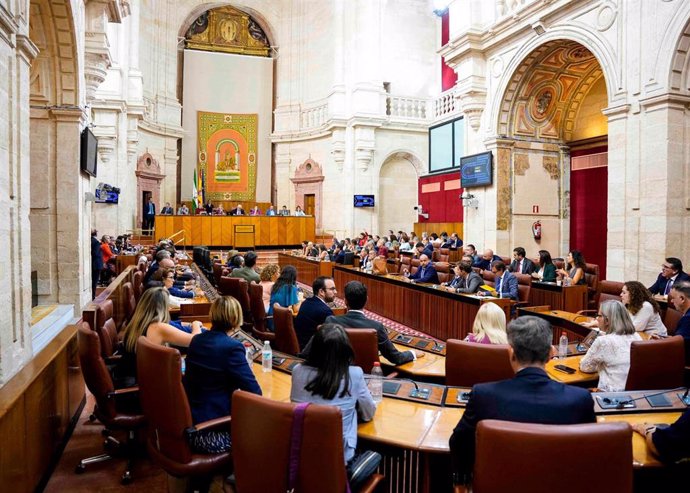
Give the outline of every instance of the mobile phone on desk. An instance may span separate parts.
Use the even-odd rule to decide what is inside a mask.
[[[572,374],[576,373],[577,370],[573,368],[560,364],[556,364],[558,365],[554,365],[554,369],[568,374]]]

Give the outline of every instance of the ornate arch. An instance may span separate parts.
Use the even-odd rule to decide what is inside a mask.
[[[138,158],[135,174],[137,178],[137,201],[138,205],[137,218],[137,224],[142,225],[142,214],[144,206],[142,199],[143,192],[147,191],[151,192],[154,202],[160,211],[160,185],[165,176],[161,171],[160,164],[149,152],[146,152]]]
[[[687,95],[690,91],[690,19],[687,19],[683,29],[675,44],[672,54],[668,71],[668,91],[674,93],[679,93]]]
[[[495,135],[502,136],[507,135],[501,132],[501,126],[507,122],[507,114],[510,110],[510,101],[506,101],[506,93],[511,85],[519,82],[516,74],[535,51],[545,45],[549,45],[553,42],[563,43],[574,42],[589,50],[597,61],[605,79],[609,105],[611,106],[625,95],[620,80],[617,60],[613,55],[613,49],[608,43],[582,27],[575,25],[569,26],[557,26],[540,36],[535,37],[523,45],[510,60],[502,71],[502,76],[497,86],[496,97],[500,98],[492,107],[492,113],[489,128],[494,129]],[[502,62],[498,63],[503,66]]]
[[[399,149],[391,152],[382,160],[380,166],[379,166],[377,175],[380,175],[381,169],[392,159],[403,159],[408,161],[414,167],[418,177],[422,175],[425,171],[424,164],[412,151],[403,149]]]
[[[300,206],[303,210],[305,207],[305,195],[314,195],[314,211],[316,227],[316,231],[321,231],[322,223],[322,208],[323,182],[325,178],[322,167],[310,157],[297,167],[294,177],[290,179],[294,185],[295,193],[295,204]]]

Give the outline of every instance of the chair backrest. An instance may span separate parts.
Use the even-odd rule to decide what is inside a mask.
[[[252,329],[254,336],[262,340],[268,340],[273,341],[275,336],[273,332],[268,332],[266,322],[267,316],[263,300],[263,286],[255,283],[249,283],[248,288],[249,292],[250,306],[253,324]]]
[[[489,269],[484,269],[481,273],[483,280],[484,278],[485,284],[495,285],[495,274]]]
[[[596,264],[591,264],[587,263],[585,270],[585,280],[588,287],[588,304],[590,308],[595,308],[597,305],[599,290],[598,283],[599,285],[599,266]]]
[[[275,334],[275,350],[292,355],[297,355],[300,351],[299,345],[294,328],[292,310],[289,308],[285,308],[276,303],[274,305],[273,318]]]
[[[446,349],[446,385],[455,386],[472,386],[478,383],[490,382],[512,378],[514,374],[510,361],[508,345],[498,345],[467,342],[454,339],[448,339]]]
[[[532,277],[528,274],[514,273],[518,281],[518,300],[521,302],[529,302],[532,281]]]
[[[511,264],[512,260],[512,258],[510,257],[500,256],[501,260],[507,268]]]
[[[685,347],[683,338],[678,336],[668,338],[633,342],[630,349],[630,367],[626,383],[626,390],[668,389],[683,386],[685,361]]]
[[[219,286],[222,275],[223,267],[223,265],[219,263],[214,263],[212,266],[214,279],[216,287],[217,286]]]
[[[114,355],[118,345],[118,332],[116,323],[113,318],[109,318],[98,328],[97,333],[100,341],[101,349],[101,353],[104,358],[106,358]]]
[[[477,426],[473,489],[473,493],[494,493],[519,490],[534,493],[548,493],[556,490],[560,493],[572,493],[586,491],[628,493],[633,491],[632,446],[631,427],[623,422],[565,425],[549,425],[490,420],[482,420]],[[607,464],[604,469],[594,470],[592,464]],[[567,461],[562,454],[553,452],[568,450]]]
[[[124,315],[126,321],[131,320],[136,308],[136,299],[135,299],[133,287],[131,282],[127,282],[122,285],[121,303],[122,301],[122,312]]]
[[[563,258],[553,258],[552,261],[556,268],[557,269],[564,269],[566,264]]]
[[[370,374],[374,363],[379,361],[377,333],[375,329],[345,328],[354,351],[354,360],[353,365],[361,367],[365,373]]]
[[[182,383],[181,358],[179,350],[152,343],[142,336],[138,339],[136,352],[138,381],[143,412],[148,422],[148,438],[149,446],[168,459],[177,463],[189,463],[193,457],[185,434],[185,430],[193,425],[192,418],[186,394]]]
[[[96,329],[104,324],[106,320],[107,320],[113,317],[113,303],[112,299],[108,299],[101,302],[96,305],[95,325],[94,329]]]
[[[148,268],[148,267],[147,263],[143,262],[142,262],[138,264],[138,270],[144,274],[145,274]]]
[[[248,285],[247,281],[241,278],[221,277],[218,289],[222,295],[234,297],[240,303],[243,313],[244,318],[248,321],[251,317],[251,313],[250,302],[248,292]]]
[[[409,272],[411,269],[411,257],[406,255],[403,255],[401,259],[399,268],[399,272],[403,272],[406,268]]]
[[[411,274],[415,274],[420,267],[421,264],[419,259],[417,258],[412,258],[410,262],[411,264],[410,268],[410,272]]]
[[[678,322],[679,322],[683,315],[683,313],[673,308],[669,304],[664,315],[663,323],[666,327],[669,334],[671,335],[675,334]]]
[[[432,258],[430,259],[432,262],[436,262],[440,261],[440,251],[438,248],[434,248],[433,252],[432,253]]]
[[[439,282],[444,283],[449,281],[455,276],[451,272],[449,263],[445,262],[436,262],[433,267],[436,269],[439,280]]]
[[[137,304],[143,292],[143,280],[144,274],[140,270],[136,270],[133,275],[133,287],[135,300]]]
[[[439,253],[439,261],[442,262],[447,262],[449,261],[450,253],[450,249],[448,248],[440,248]]]
[[[621,301],[620,294],[625,283],[614,281],[607,280],[603,280],[599,282],[599,293],[597,302],[599,307],[604,301],[616,300],[614,301]]]
[[[237,492],[270,492],[287,491],[288,466],[294,404],[276,401],[242,391],[234,391],[232,398],[232,424],[233,458]],[[302,433],[302,442],[297,479],[296,491],[303,493],[344,493],[346,479],[343,455],[342,419],[340,409],[335,406],[310,405],[305,412]]]
[[[113,399],[108,398],[108,394],[114,390],[114,385],[109,372],[102,357],[100,343],[98,334],[90,328],[88,323],[82,322],[78,329],[78,347],[80,364],[85,383],[90,392],[94,395],[98,412],[99,418],[105,421],[114,417],[116,413],[115,403]]]

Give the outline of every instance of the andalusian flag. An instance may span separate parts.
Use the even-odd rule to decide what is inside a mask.
[[[194,172],[193,182],[192,205],[192,214],[196,214],[196,210],[203,205],[200,201],[201,199],[201,189],[200,184],[198,178],[197,170],[195,167]]]

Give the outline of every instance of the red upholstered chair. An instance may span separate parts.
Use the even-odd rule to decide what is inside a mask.
[[[598,308],[603,302],[612,300],[621,301],[620,293],[621,293],[624,283],[615,281],[603,280],[598,283],[598,292],[596,296],[596,304],[593,308],[585,310],[580,310],[578,314],[587,314],[593,317],[598,312]]]
[[[419,259],[413,258],[412,260],[411,258],[410,274],[415,274],[420,267],[421,264]]]
[[[300,352],[299,344],[296,335],[293,323],[293,313],[291,308],[285,308],[276,303],[274,303],[273,319],[275,334],[275,350],[295,356]]]
[[[274,341],[276,335],[272,332],[268,331],[266,322],[269,317],[267,316],[263,300],[263,286],[255,283],[251,283],[248,285],[250,304],[250,308],[252,316],[252,332],[255,337],[263,341]]]
[[[365,373],[370,374],[374,363],[379,361],[378,343],[376,329],[345,328],[354,351],[354,360],[353,365],[361,367]]]
[[[446,349],[446,385],[470,387],[478,383],[490,382],[512,378],[514,374],[510,361],[508,345],[482,344],[462,341],[455,339],[448,339]]]
[[[684,382],[685,352],[684,340],[680,335],[663,339],[654,339],[633,342],[630,349],[630,365],[625,390],[669,389],[683,386]]]
[[[220,282],[218,286],[218,290],[222,295],[235,297],[242,307],[243,315],[246,320],[250,320],[251,316],[250,303],[249,299],[247,281],[241,278],[221,277]]]
[[[553,259],[552,259],[554,266],[555,264],[556,269],[561,269],[565,268],[565,262],[563,258],[555,258]]]
[[[621,422],[567,425],[548,425],[489,420],[483,420],[478,424],[476,436],[476,455],[474,469],[473,493],[499,493],[523,491],[533,493],[550,493],[556,490],[560,493],[599,492],[631,493],[633,489],[632,448],[632,431],[628,423]],[[600,470],[593,468],[592,464],[607,464]],[[568,458],[563,457],[566,450]]]
[[[441,262],[449,262],[450,254],[450,249],[448,248],[440,248],[439,251],[438,261]]]
[[[588,288],[588,309],[594,309],[598,307],[597,303],[599,290],[598,286],[599,282],[599,266],[596,264],[591,264],[587,263],[585,270],[585,278]]]
[[[487,269],[481,271],[482,278],[484,279],[484,284],[491,285],[489,286],[494,286],[495,284],[495,274],[491,271]]]
[[[455,276],[451,271],[449,263],[445,262],[436,262],[433,267],[436,269],[440,283],[444,283],[449,281]]]
[[[232,398],[233,421],[232,430],[236,484],[237,492],[283,492],[288,490],[289,455],[294,408],[294,404],[275,401],[243,391],[235,391]],[[302,433],[302,442],[295,491],[302,493],[341,493],[346,491],[346,476],[343,453],[342,419],[340,409],[334,406],[310,405],[305,411]],[[360,493],[371,493],[384,476],[376,474],[360,489]]]
[[[525,306],[529,304],[530,294],[532,282],[532,277],[528,274],[515,273],[517,274],[513,274],[518,278],[518,301],[520,306]]]
[[[412,258],[409,256],[402,256],[401,260],[400,261],[399,272],[402,273],[406,270],[411,272],[411,262]]]
[[[220,263],[214,263],[212,266],[213,271],[213,275],[216,287],[217,286],[219,286],[221,281],[222,273],[224,266]]]
[[[106,444],[120,446],[126,454],[128,459],[126,468],[121,479],[122,484],[128,484],[132,481],[131,472],[132,461],[136,447],[134,443],[136,431],[145,425],[145,419],[143,414],[136,410],[136,399],[137,387],[115,389],[109,372],[101,355],[101,349],[98,335],[93,331],[87,323],[82,323],[78,330],[78,338],[79,358],[84,379],[87,387],[97,401],[92,415],[106,427]],[[111,455],[106,453],[81,460],[76,469],[77,474],[84,472],[88,464],[106,461],[112,459]],[[123,430],[127,432],[127,440],[126,444],[121,444],[110,435],[110,430]]]
[[[672,335],[675,334],[678,322],[682,318],[683,314],[679,311],[673,308],[669,304],[664,315],[663,322],[667,329],[668,333]]]
[[[133,273],[133,287],[135,300],[137,304],[143,292],[143,280],[144,274],[138,270]]]
[[[132,317],[135,311],[137,302],[135,298],[132,283],[127,282],[122,285],[121,299],[120,299],[122,310],[121,308],[121,312],[124,318],[121,322],[120,327],[124,326]]]
[[[147,450],[152,460],[169,474],[176,477],[204,477],[219,473],[229,474],[232,470],[232,456],[230,452],[215,454],[197,454],[190,449],[188,435],[201,430],[212,429],[230,430],[230,415],[193,426],[191,413],[185,390],[182,383],[181,364],[181,357],[178,350],[160,345],[153,344],[144,337],[139,337],[137,344],[137,363],[141,405],[148,422],[147,441]]]

